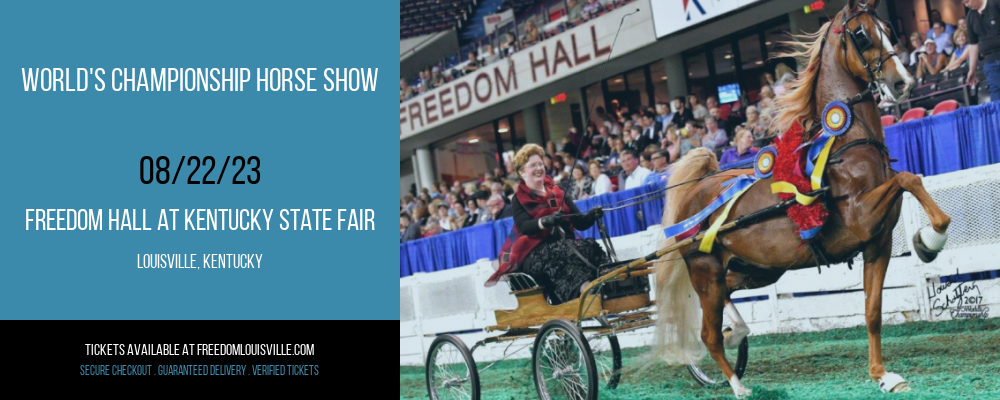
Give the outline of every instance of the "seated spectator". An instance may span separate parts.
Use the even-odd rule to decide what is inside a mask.
[[[948,62],[947,58],[943,53],[937,52],[937,46],[934,40],[931,39],[927,39],[924,44],[926,51],[925,53],[918,55],[918,63],[916,77],[921,80],[924,76],[937,74],[942,71]]]
[[[712,117],[706,117],[705,122],[706,133],[702,141],[702,146],[706,147],[712,150],[722,149],[722,148],[726,147],[729,141],[726,131],[719,127],[717,120]]]
[[[459,229],[453,216],[450,215],[450,208],[446,205],[442,204],[438,209],[438,223],[441,229],[442,233],[448,232]]]
[[[477,58],[474,51],[469,51],[467,54],[467,64],[463,68],[463,73],[467,75],[478,70],[479,67]]]
[[[645,151],[639,154],[640,162],[640,166],[647,169],[652,170],[652,159],[653,151],[647,152]]]
[[[461,214],[465,216],[461,222],[462,228],[473,226],[478,222],[478,216],[476,213],[477,208],[476,205],[476,201],[474,197],[470,197],[466,203],[466,208],[462,210]],[[457,211],[456,214],[460,214]]]
[[[669,154],[665,151],[659,151],[652,154],[651,158],[652,166],[652,172],[647,177],[644,184],[648,185],[653,184],[665,185],[669,177],[669,166],[668,162]]]
[[[583,20],[583,16],[582,12],[583,6],[578,0],[567,0],[567,10],[568,14],[567,18],[570,24],[574,26],[580,24]]]
[[[759,138],[767,136],[766,128],[763,124],[760,118],[760,113],[757,107],[753,106],[749,106],[746,110],[747,120],[742,126],[751,131],[754,138]]]
[[[501,219],[501,216],[505,209],[510,207],[506,202],[503,196],[499,194],[492,194],[489,198],[487,202],[487,210],[491,217],[493,221]]]
[[[476,208],[477,206],[476,214],[477,220],[475,224],[478,225],[490,222],[494,220],[492,213],[490,213],[487,207],[488,202],[490,197],[489,193],[485,191],[479,191],[476,195]]]
[[[625,149],[622,154],[621,159],[622,171],[619,175],[619,184],[622,188],[620,190],[627,190],[636,188],[643,185],[647,176],[652,172],[640,166],[638,157],[636,151]]]
[[[704,119],[707,115],[708,111],[706,107],[700,103],[696,95],[688,95],[688,106],[692,111],[693,118],[700,121]]]
[[[438,221],[429,221],[424,227],[423,231],[422,238],[426,238],[440,234],[442,231]]]
[[[508,57],[520,49],[515,36],[513,32],[507,32],[504,36],[504,40],[501,44],[501,50],[504,55]]]
[[[701,147],[702,137],[700,128],[696,127],[693,122],[688,122],[683,129],[678,132],[681,144],[679,157],[683,157],[689,151],[695,148]]]
[[[751,147],[754,140],[752,133],[746,129],[738,129],[735,140],[736,145],[726,150],[719,162],[722,165],[754,158],[758,150]]]
[[[404,243],[413,240],[419,239],[421,235],[421,230],[419,224],[413,223],[409,214],[405,213],[400,213],[400,243]]]
[[[774,95],[780,95],[787,91],[788,87],[786,85],[796,77],[795,74],[787,64],[783,63],[779,63],[775,68],[775,75],[777,79],[776,83],[772,87]]]
[[[595,160],[588,164],[589,173],[593,181],[591,188],[591,191],[587,197],[598,196],[603,194],[612,192],[612,186],[610,178],[606,175],[602,173],[601,164]]]
[[[593,179],[584,172],[584,166],[576,164],[573,167],[569,189],[566,194],[571,198],[575,200],[580,200],[585,198],[592,191],[592,187],[594,182]]]
[[[912,49],[910,53],[908,66],[912,69],[915,69],[917,65],[919,60],[918,56],[926,51],[921,40],[921,36],[919,32],[914,32],[910,35],[909,42]]]
[[[521,40],[522,46],[527,47],[533,45],[541,40],[541,36],[537,27],[533,19],[529,19],[526,23],[524,29],[525,33]]]
[[[968,43],[968,35],[966,31],[962,29],[957,29],[953,35],[953,38],[956,46],[952,55],[950,61],[944,70],[949,71],[960,68],[966,65],[968,61],[969,53],[966,51]]]
[[[414,90],[409,84],[405,78],[400,80],[400,103],[410,99],[414,96]]]
[[[483,62],[483,66],[491,64],[495,62],[500,59],[500,55],[496,52],[492,43],[493,42],[487,43],[487,53]]]
[[[677,129],[671,126],[667,130],[665,137],[661,142],[661,147],[669,156],[667,163],[674,163],[679,157],[680,145],[680,141],[677,134]]]
[[[620,137],[616,136],[611,136],[611,149],[610,153],[606,162],[606,168],[610,170],[611,169],[620,165],[620,156],[621,152],[625,150],[624,143]]]
[[[674,114],[672,121],[673,125],[680,127],[685,125],[689,121],[694,120],[693,112],[689,109],[686,108],[686,102],[684,96],[676,97],[673,102]]]
[[[938,50],[946,54],[950,54],[954,50],[954,45],[952,41],[952,35],[955,30],[954,27],[944,24],[941,20],[932,22],[932,27],[927,34],[927,38],[934,40],[938,48]]]
[[[597,0],[588,0],[588,3],[584,6],[582,10],[584,18],[587,20],[595,18],[600,15],[600,13],[604,11],[604,6]]]
[[[899,60],[909,62],[910,53],[907,46],[902,42],[898,42],[894,45],[893,49],[896,53],[899,59]]]

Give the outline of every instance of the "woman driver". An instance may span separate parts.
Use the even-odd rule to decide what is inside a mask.
[[[532,276],[544,289],[552,305],[560,304],[579,297],[584,287],[598,276],[598,267],[611,261],[594,239],[576,240],[574,230],[589,229],[604,213],[599,206],[582,215],[569,197],[546,175],[543,150],[539,145],[527,144],[514,156],[513,165],[522,178],[512,202],[514,225],[500,253],[499,268],[487,282],[485,286],[492,286],[506,273],[521,272]]]

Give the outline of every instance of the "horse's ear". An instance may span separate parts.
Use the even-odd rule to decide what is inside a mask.
[[[854,10],[858,7],[859,3],[864,5],[871,9],[876,9],[878,6],[881,0],[849,0],[849,9]]]

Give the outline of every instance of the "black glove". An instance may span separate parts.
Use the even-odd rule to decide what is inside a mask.
[[[563,218],[563,214],[561,211],[557,211],[557,212],[541,218],[540,221],[542,226],[546,228],[551,228],[557,225]]]
[[[592,219],[595,220],[600,219],[604,216],[604,212],[602,207],[598,206],[588,211],[587,216]]]

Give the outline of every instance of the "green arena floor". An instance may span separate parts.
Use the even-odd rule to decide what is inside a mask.
[[[1000,399],[1000,319],[972,320],[931,323],[923,322],[883,326],[883,353],[886,368],[903,376],[913,389],[904,394],[883,395],[867,374],[867,335],[864,326],[821,332],[751,336],[749,363],[742,383],[753,390],[754,399]],[[733,399],[733,393],[728,387],[708,388],[698,385],[683,367],[658,364],[641,368],[649,348],[623,349],[624,376],[617,390],[599,390],[600,399],[638,400],[643,399]],[[482,400],[521,400],[537,398],[531,377],[530,360],[521,359],[502,362],[481,375]],[[422,367],[400,367],[400,399],[428,399]]]

